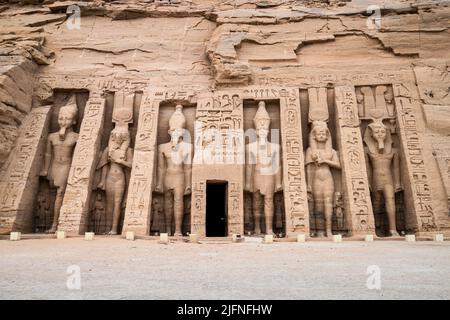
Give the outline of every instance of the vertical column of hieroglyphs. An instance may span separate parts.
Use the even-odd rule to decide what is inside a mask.
[[[95,91],[90,93],[89,99],[86,105],[78,139],[75,149],[63,203],[60,214],[59,221],[58,230],[64,231],[75,234],[79,234],[85,232],[87,216],[89,211],[90,199],[95,172],[103,129],[105,109],[105,99],[100,92]]]
[[[371,234],[375,233],[374,219],[370,195],[364,151],[360,127],[360,120],[358,114],[358,108],[356,100],[356,96],[354,88],[349,86],[337,86],[335,89],[335,95],[337,130],[337,139],[341,158],[342,170],[342,177],[345,201],[345,207],[348,229],[353,234]]]
[[[226,173],[225,177],[228,182],[228,210],[227,214],[228,220],[228,234],[243,234],[244,230],[244,196],[243,192],[244,178],[244,164],[245,160],[244,149],[243,116],[243,103],[240,95],[232,92],[225,92],[218,95],[219,104],[221,112],[220,125],[221,130],[220,134],[224,137],[222,143],[222,147],[224,151],[225,166],[222,171]]]
[[[418,232],[426,232],[435,231],[436,227],[432,203],[431,187],[426,170],[424,157],[422,140],[419,134],[415,113],[421,109],[417,102],[412,99],[410,89],[401,84],[393,84],[397,120],[400,133],[402,165],[406,165],[409,181],[404,181],[405,195],[411,205],[409,215],[417,219]]]
[[[194,156],[192,172],[192,187],[191,210],[191,233],[196,234],[200,236],[204,236],[206,232],[206,186],[205,165],[214,165],[213,159],[207,144],[209,139],[208,134],[213,133],[212,131],[208,131],[208,125],[216,124],[216,121],[210,121],[209,112],[214,106],[214,98],[209,94],[198,98],[196,114],[194,145]]]
[[[299,94],[298,90],[292,89],[288,91],[280,90],[281,125],[282,145],[282,159],[283,181],[286,221],[286,232],[287,236],[292,236],[302,233],[309,235],[309,217],[305,176],[303,147],[302,138],[300,103]]]
[[[50,107],[40,107],[32,109],[25,119],[20,129],[20,135],[18,138],[17,143],[7,162],[0,173],[0,233],[7,233],[11,231],[33,232],[33,208],[35,195],[38,187],[40,167],[45,146],[45,141],[47,137],[50,114]]]
[[[128,231],[132,231],[141,236],[148,235],[151,222],[151,211],[153,178],[155,162],[155,156],[157,124],[159,106],[161,99],[156,99],[154,93],[148,91],[144,91],[143,102],[140,108],[139,121],[134,152],[134,158],[129,185],[127,202],[122,233],[124,234]]]

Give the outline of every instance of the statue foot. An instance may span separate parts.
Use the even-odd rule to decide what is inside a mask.
[[[390,230],[389,232],[390,236],[399,237],[400,236],[398,232],[395,230]]]
[[[47,229],[47,233],[56,233],[57,227],[56,226],[52,226],[48,231]]]
[[[174,236],[182,236],[184,235],[180,232],[176,232],[175,231]]]
[[[325,237],[325,233],[322,231],[318,231],[316,234],[316,236],[320,238]]]
[[[112,230],[106,234],[111,235],[116,235],[119,233],[117,231],[113,230]]]

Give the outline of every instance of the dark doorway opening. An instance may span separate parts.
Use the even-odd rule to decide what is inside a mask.
[[[207,182],[206,197],[206,237],[223,237],[227,236],[227,182]]]

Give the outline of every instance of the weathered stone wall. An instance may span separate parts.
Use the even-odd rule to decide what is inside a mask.
[[[450,204],[450,29],[450,5],[448,1],[286,1],[226,0],[160,1],[0,1],[0,166],[4,164],[15,145],[23,119],[33,108],[53,103],[54,89],[71,90],[87,89],[91,92],[115,91],[119,88],[133,88],[138,91],[159,89],[174,92],[191,91],[196,93],[217,90],[241,90],[248,86],[295,88],[386,85],[407,83],[412,86],[411,101],[422,109],[415,115],[422,141],[424,162],[427,167],[427,177],[433,196],[432,205],[439,228],[450,228],[449,210]],[[368,11],[368,6],[378,6],[381,20],[375,20],[377,11]],[[163,97],[168,101],[177,97]]]

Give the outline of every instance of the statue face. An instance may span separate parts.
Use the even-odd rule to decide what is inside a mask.
[[[314,131],[314,135],[317,142],[326,142],[328,138],[328,133],[326,129],[327,128],[316,128]]]
[[[384,141],[386,138],[386,128],[383,126],[372,126],[371,129],[371,133],[373,138],[379,141]]]
[[[171,137],[172,144],[173,143],[178,143],[183,136],[183,134],[184,130],[180,128],[179,129],[169,130],[169,134]]]
[[[267,127],[266,129],[266,126],[264,126],[260,125],[257,129],[256,132],[258,137],[264,139],[266,139],[268,136],[269,131]]]
[[[58,123],[61,129],[62,128],[70,128],[74,123],[74,117],[72,113],[63,110],[59,113],[58,118]]]

